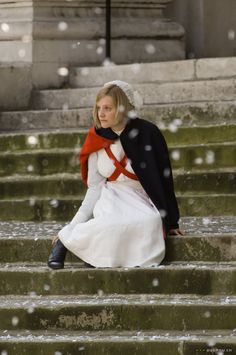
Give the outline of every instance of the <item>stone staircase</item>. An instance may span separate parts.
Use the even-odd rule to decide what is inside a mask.
[[[87,269],[78,259],[69,254],[67,258],[66,269],[58,271],[50,271],[45,264],[50,246],[52,236],[61,228],[61,224],[49,222],[41,223],[1,222],[0,243],[1,247],[0,282],[0,351],[2,355],[9,354],[19,355],[26,354],[46,355],[53,354],[142,354],[189,355],[209,352],[217,355],[236,352],[235,322],[236,314],[236,274],[235,257],[236,221],[233,217],[205,218],[182,218],[183,227],[188,231],[185,237],[169,237],[167,241],[167,253],[164,264],[156,268]]]
[[[221,59],[113,66],[98,68],[71,68],[69,89],[37,91],[33,93],[31,111],[0,112],[0,249],[0,355],[26,355],[104,354],[165,355],[236,354],[236,267],[235,263],[236,217],[236,180],[235,176],[236,150],[235,59]],[[140,115],[155,123],[162,129],[169,145],[174,175],[176,192],[182,215],[181,224],[187,232],[185,237],[168,237],[167,242],[167,253],[164,263],[156,268],[87,269],[77,258],[69,254],[67,258],[66,269],[52,272],[46,266],[52,236],[63,226],[62,221],[68,221],[78,208],[85,191],[80,179],[79,169],[75,156],[79,151],[87,130],[91,123],[91,106],[98,88],[105,82],[116,78],[131,81],[144,97],[144,106]]]

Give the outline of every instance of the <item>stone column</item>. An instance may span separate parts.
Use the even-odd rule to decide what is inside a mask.
[[[59,68],[68,68],[72,66],[88,66],[101,65],[105,59],[105,1],[73,0],[0,0],[0,61],[6,65],[21,64],[21,68],[31,68],[31,80],[33,88],[45,88],[60,87],[66,83],[67,71]],[[118,64],[124,63],[147,62],[181,59],[185,58],[184,31],[182,26],[163,17],[163,9],[173,0],[112,0],[112,61]]]

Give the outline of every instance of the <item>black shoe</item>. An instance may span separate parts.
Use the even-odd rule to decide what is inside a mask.
[[[48,266],[53,269],[63,269],[64,267],[64,261],[66,256],[67,250],[60,240],[58,239],[55,243],[52,250],[48,260]]]

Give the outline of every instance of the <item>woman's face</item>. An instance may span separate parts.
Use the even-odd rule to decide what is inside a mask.
[[[104,96],[103,98],[98,101],[96,105],[97,107],[97,112],[100,123],[102,128],[111,128],[116,131],[118,131],[124,128],[125,124],[123,120],[117,124],[117,120],[116,115],[117,109],[115,105],[114,104],[113,99],[109,96]]]

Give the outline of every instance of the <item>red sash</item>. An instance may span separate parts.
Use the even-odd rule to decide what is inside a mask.
[[[107,154],[112,161],[114,165],[116,168],[112,175],[109,177],[108,178],[109,181],[115,181],[122,172],[125,176],[126,176],[134,180],[138,180],[137,176],[134,174],[128,171],[125,167],[127,164],[127,158],[125,154],[124,156],[120,162],[119,162],[112,152],[110,146],[108,147],[106,147],[105,150]]]

